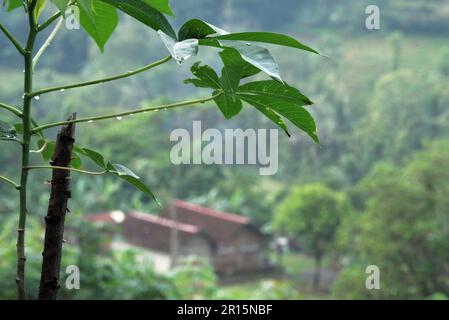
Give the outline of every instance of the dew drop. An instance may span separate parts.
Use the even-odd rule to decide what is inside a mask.
[[[120,116],[116,117],[117,120],[121,120],[124,119]]]
[[[93,123],[94,121],[93,120],[89,120],[88,123]]]
[[[64,89],[60,89],[60,92],[64,92],[66,90]]]
[[[40,100],[40,97],[39,96],[35,96],[34,99],[36,100]]]

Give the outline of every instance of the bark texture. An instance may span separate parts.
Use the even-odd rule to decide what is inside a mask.
[[[70,171],[66,170],[54,169],[52,174],[51,191],[47,215],[45,219],[46,226],[42,268],[40,285],[38,298],[41,300],[55,300],[60,286],[60,275],[62,251],[65,217],[68,210],[67,206],[68,200],[71,196],[70,187]],[[69,124],[61,128],[57,137],[55,149],[51,162],[51,166],[70,167],[72,158],[72,151],[75,140],[75,124]],[[67,120],[72,120],[76,119],[76,114],[72,114]]]

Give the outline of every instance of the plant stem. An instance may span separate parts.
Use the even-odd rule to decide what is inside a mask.
[[[55,87],[44,89],[34,92],[29,95],[32,97],[39,96],[43,94],[52,92],[57,91],[65,90],[82,87],[110,82],[116,80],[129,77],[146,71],[158,66],[171,60],[172,56],[167,56],[167,57],[141,68],[121,74],[101,79],[73,84]]]
[[[34,46],[37,33],[37,29],[35,20],[34,11],[37,1],[34,0],[29,3],[28,9],[29,31],[26,48],[24,54],[25,73],[24,78],[24,90],[23,113],[22,121],[23,123],[22,162],[20,185],[19,189],[20,193],[20,209],[18,230],[17,251],[17,275],[16,280],[18,288],[18,295],[21,300],[26,299],[25,278],[25,264],[26,260],[25,251],[25,235],[27,208],[27,189],[29,156],[31,135],[31,121],[30,112],[32,101],[29,94],[32,90],[33,83],[32,56]]]
[[[16,48],[19,52],[20,54],[25,55],[25,51],[13,35],[0,23],[0,29],[6,36]]]
[[[60,18],[60,19],[55,27],[47,39],[38,51],[33,59],[33,69],[34,71],[35,67],[39,60],[42,55],[45,51],[50,45],[53,40],[60,29],[64,20],[62,19],[64,18]]]
[[[22,112],[16,108],[12,106],[2,103],[0,103],[0,108],[2,108],[11,112],[17,116],[21,118],[22,116]]]
[[[120,117],[128,116],[141,113],[163,110],[176,108],[194,104],[205,103],[214,99],[215,99],[223,94],[223,91],[220,92],[210,97],[193,100],[185,101],[177,103],[158,106],[140,109],[124,112],[98,116],[82,118],[70,121],[64,121],[52,123],[40,126],[33,129],[32,132],[36,132],[54,127],[65,125],[71,123],[75,123],[90,122],[109,119]]]
[[[66,214],[68,211],[68,202],[71,197],[70,184],[70,171],[54,169],[52,175],[50,196],[47,214],[45,218],[45,234],[42,267],[38,298],[40,300],[56,300],[58,291],[60,287],[60,275],[65,219]],[[57,136],[51,163],[52,167],[70,167],[73,154],[73,148],[75,140],[75,124],[71,124],[62,127]],[[76,113],[73,113],[68,119],[76,119]]]
[[[103,175],[107,173],[108,173],[108,171],[96,172],[87,171],[79,169],[67,167],[55,166],[27,166],[28,171],[29,170],[36,169],[55,169],[69,171],[75,172],[92,175]]]
[[[18,187],[19,189],[19,185],[12,180],[6,177],[2,176],[0,176],[0,180],[1,180],[11,185],[17,189]]]

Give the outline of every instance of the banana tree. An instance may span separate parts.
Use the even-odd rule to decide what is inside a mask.
[[[313,102],[296,88],[289,85],[283,80],[274,57],[264,44],[283,46],[318,54],[314,49],[287,35],[265,32],[245,32],[231,33],[199,19],[188,20],[177,32],[170,23],[168,18],[174,15],[168,0],[2,0],[7,13],[17,9],[23,11],[23,18],[28,27],[28,36],[25,44],[21,44],[6,26],[7,21],[0,21],[0,30],[17,50],[17,54],[23,57],[24,71],[23,103],[20,107],[0,102],[0,109],[11,113],[17,118],[17,122],[0,121],[0,139],[19,144],[21,148],[20,181],[0,175],[0,180],[18,190],[19,209],[17,247],[17,274],[16,279],[19,299],[26,299],[25,280],[25,239],[26,221],[28,210],[27,204],[28,176],[32,170],[46,169],[53,170],[53,178],[64,171],[66,179],[71,172],[94,175],[114,175],[126,181],[156,201],[154,194],[135,173],[123,165],[108,161],[100,152],[76,145],[70,146],[71,161],[61,166],[55,165],[57,142],[45,138],[45,130],[56,127],[62,127],[60,135],[68,132],[74,134],[74,124],[119,118],[165,109],[179,108],[213,102],[227,120],[239,114],[245,104],[266,116],[290,136],[286,120],[312,138],[314,142],[319,143],[315,121],[305,107]],[[43,95],[128,78],[150,70],[167,63],[181,64],[207,48],[218,50],[223,66],[220,74],[210,66],[197,62],[191,67],[192,77],[183,82],[201,88],[211,89],[211,95],[203,98],[109,114],[79,118],[73,115],[67,119],[52,123],[39,124],[32,116],[33,100]],[[167,56],[140,68],[104,78],[46,88],[34,88],[33,83],[35,67],[60,28],[73,12],[74,5],[79,12],[78,21],[83,30],[90,36],[99,48],[99,54],[103,52],[108,41],[119,23],[120,15],[128,15],[157,33],[167,49]],[[55,299],[59,285],[59,271],[61,252],[47,254],[44,250],[42,278],[39,297],[43,299]],[[37,164],[30,163],[30,145],[36,142],[43,157],[43,163]],[[57,275],[51,279],[46,278],[46,258],[53,257]],[[95,172],[84,170],[80,161],[81,157],[89,159],[100,168]],[[36,48],[37,40],[47,28],[54,28],[40,48]],[[52,216],[47,216],[46,240],[54,237],[48,223]],[[257,79],[262,79],[259,73],[265,74],[265,80],[251,81],[252,77],[259,75]],[[63,233],[65,211],[57,218],[62,220]],[[55,250],[61,251],[62,244],[58,243]],[[61,234],[55,241],[63,242]],[[68,187],[55,186],[55,193],[60,188]]]

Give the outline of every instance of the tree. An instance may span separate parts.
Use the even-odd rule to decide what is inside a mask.
[[[314,258],[316,263],[315,273],[313,283],[315,288],[319,287],[321,268],[322,257],[332,248],[337,229],[343,216],[351,211],[347,197],[342,193],[336,192],[323,185],[317,184],[311,184],[300,187],[295,187],[287,197],[280,205],[275,215],[273,223],[276,230],[292,236],[299,241]]]
[[[21,121],[17,124],[0,121],[0,139],[18,143],[22,152],[20,182],[16,182],[11,178],[0,176],[0,180],[12,186],[19,192],[20,204],[17,249],[17,282],[19,299],[26,299],[25,280],[25,232],[26,228],[28,179],[31,170],[42,169],[53,169],[53,177],[63,177],[70,180],[70,172],[97,175],[111,174],[123,179],[157,201],[151,190],[128,167],[108,161],[97,151],[74,145],[74,124],[113,119],[121,119],[127,116],[200,104],[214,101],[227,120],[234,117],[242,110],[244,102],[254,107],[290,135],[284,117],[309,135],[315,142],[319,142],[314,119],[304,107],[313,103],[299,91],[283,82],[279,69],[270,51],[255,43],[267,43],[317,53],[315,50],[286,35],[264,32],[252,32],[230,33],[198,19],[188,20],[176,33],[166,16],[174,16],[168,0],[8,0],[4,0],[8,11],[23,8],[28,28],[26,46],[22,45],[1,22],[0,29],[22,57],[24,62],[23,106],[14,106],[0,102],[0,108],[11,113]],[[66,120],[41,125],[31,117],[34,99],[39,99],[42,95],[124,79],[155,68],[173,60],[179,64],[196,55],[200,47],[218,48],[223,67],[221,77],[209,66],[197,63],[191,68],[194,78],[184,81],[197,87],[212,89],[212,95],[204,98],[110,114],[80,118],[72,116]],[[157,32],[170,54],[166,57],[141,68],[106,78],[35,90],[33,83],[34,75],[38,62],[66,19],[73,19],[74,5],[79,13],[79,23],[103,52],[108,41],[119,22],[118,9]],[[52,194],[46,221],[47,225],[43,267],[39,297],[43,299],[55,299],[59,286],[60,261],[67,201],[70,196],[69,183],[65,183],[62,189],[58,187],[60,181],[52,181]],[[46,165],[30,165],[31,143],[36,140]],[[70,135],[62,134],[57,142],[46,139],[44,135],[45,130],[62,126],[64,130],[70,131]],[[98,172],[83,170],[80,158],[86,157],[101,168]],[[36,44],[43,31],[53,24],[54,28],[40,49],[36,51]],[[262,72],[272,79],[242,83],[242,79],[251,77]],[[61,150],[64,150],[64,159],[73,159],[69,165],[53,165]],[[57,222],[58,228],[48,227]]]
[[[447,198],[449,191],[448,185],[449,149],[447,142],[434,142],[423,150],[417,153],[409,163],[401,169],[385,164],[377,166],[358,187],[365,192],[366,209],[360,214],[354,215],[345,220],[339,233],[339,246],[345,249],[344,254],[351,260],[343,274],[337,280],[334,287],[334,294],[341,298],[423,299],[437,293],[449,294],[449,286],[447,281],[449,274],[449,253],[447,249],[447,240],[449,236],[449,225],[447,217],[449,202]],[[376,264],[380,268],[381,290],[365,290],[364,283],[354,279],[367,278],[364,273],[366,266]],[[359,290],[352,290],[354,282],[359,282]]]

